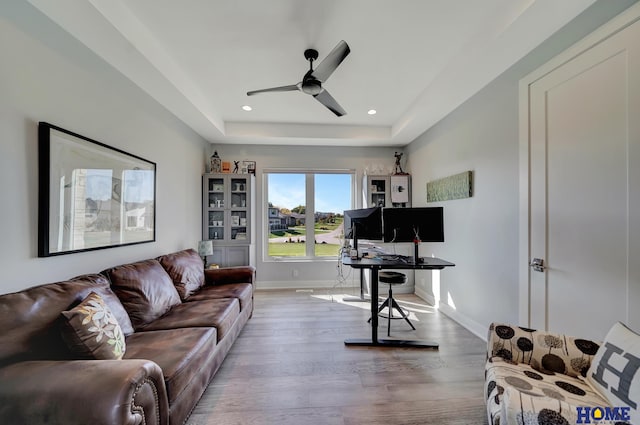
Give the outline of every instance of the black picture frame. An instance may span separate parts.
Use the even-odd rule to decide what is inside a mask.
[[[151,242],[156,241],[156,163],[46,122],[40,122],[38,126],[39,159],[38,220],[38,257],[46,257]]]

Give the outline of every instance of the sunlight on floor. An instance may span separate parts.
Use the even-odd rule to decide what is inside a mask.
[[[420,320],[417,314],[433,314],[436,309],[426,303],[410,301],[399,299],[394,296],[394,298],[408,314],[409,319],[419,322]],[[314,294],[309,297],[341,304],[369,311],[371,308],[369,301],[358,301],[354,302],[348,301],[344,301],[345,298],[353,298],[353,295],[343,294]],[[385,308],[381,313],[383,314],[387,314],[388,309]],[[380,296],[379,301],[383,302],[385,298]],[[394,315],[398,315],[397,311]]]

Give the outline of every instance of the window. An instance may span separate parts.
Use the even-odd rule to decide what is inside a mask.
[[[336,257],[342,244],[344,235],[342,223],[344,210],[351,209],[353,204],[353,195],[354,171],[293,172],[270,171],[265,172],[268,226],[266,230],[268,243],[267,256],[271,258],[319,258]]]

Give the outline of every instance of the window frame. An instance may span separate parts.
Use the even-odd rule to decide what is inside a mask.
[[[357,173],[355,169],[346,169],[342,168],[338,169],[313,168],[309,169],[287,168],[268,168],[263,170],[263,227],[263,262],[312,262],[335,261],[335,257],[331,256],[316,256],[315,253],[315,238],[305,237],[305,256],[286,256],[278,257],[269,255],[269,236],[270,232],[269,211],[269,174],[301,174],[305,175],[305,232],[308,235],[313,234],[315,237],[315,175],[320,174],[346,174],[351,175],[351,209],[356,205]],[[312,251],[314,255],[308,255]]]

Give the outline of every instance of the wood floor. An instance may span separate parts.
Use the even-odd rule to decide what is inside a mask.
[[[411,312],[411,319],[418,330],[412,331],[406,322],[397,319],[392,322],[391,336],[400,339],[420,338],[436,341],[440,346],[439,350],[399,348],[345,347],[344,338],[370,336],[369,303],[344,303],[341,296],[352,289],[333,290],[317,289],[312,292],[290,290],[274,291],[256,291],[254,317],[249,321],[189,419],[187,425],[357,425],[462,424],[482,425],[487,423],[483,395],[485,343],[450,319],[436,311],[415,295],[397,295],[398,302]],[[380,318],[379,337],[386,337],[386,319]]]

